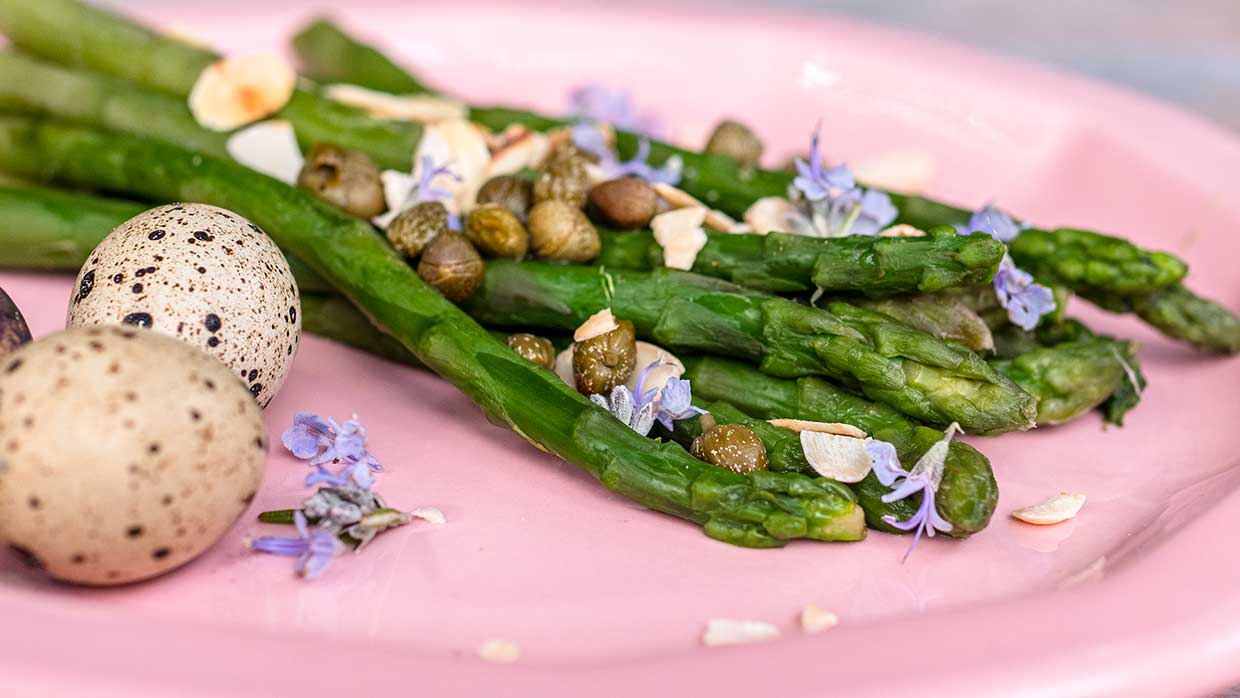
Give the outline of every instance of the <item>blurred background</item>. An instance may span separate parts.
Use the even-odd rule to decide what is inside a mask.
[[[1043,0],[1035,3],[1024,0],[725,0],[725,5],[774,7],[829,12],[922,32],[1089,75],[1140,90],[1179,104],[1240,134],[1240,0]]]

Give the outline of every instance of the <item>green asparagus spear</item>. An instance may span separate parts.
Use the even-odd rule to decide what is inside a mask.
[[[1168,336],[1194,345],[1202,349],[1230,354],[1240,352],[1240,318],[1216,302],[1198,296],[1182,285],[1177,285],[1151,294],[1125,296],[1101,294],[1085,294],[1085,298],[1109,311],[1123,313],[1135,313],[1146,322]]]
[[[1175,285],[1187,274],[1187,266],[1182,260],[1163,252],[1149,252],[1121,239],[1081,230],[1061,228],[1052,231],[1029,229],[1022,232],[1009,245],[1010,252],[1017,265],[1045,283],[1067,286],[1082,294],[1097,290],[1122,295],[1131,293],[1142,294]]]
[[[609,306],[618,317],[632,321],[639,333],[664,346],[745,358],[760,364],[762,371],[775,376],[825,375],[927,423],[945,426],[954,420],[971,433],[989,434],[1032,427],[1035,401],[975,355],[878,314],[838,301],[819,309],[744,289],[721,280],[663,268],[654,271],[608,270],[613,282],[605,289],[595,268],[522,262],[488,261],[485,280],[466,309],[482,323],[573,330],[597,311]]]
[[[980,315],[963,302],[949,295],[939,293],[869,300],[863,299],[854,301],[857,305],[889,316],[904,324],[950,342],[955,342],[975,351],[990,350],[995,344],[990,328]]]
[[[864,236],[817,238],[792,234],[744,235],[708,232],[706,245],[699,252],[691,270],[753,288],[777,293],[810,291],[817,287],[829,292],[845,292],[876,296],[916,292],[933,292],[948,288],[989,283],[1004,255],[1004,245],[985,234],[962,236],[950,228],[938,228],[922,238],[891,238]],[[662,249],[650,232],[625,232],[601,231],[602,252],[598,262],[610,268],[650,269],[663,266]]]
[[[641,436],[561,382],[555,375],[520,358],[427,285],[365,222],[349,217],[305,193],[239,165],[161,142],[25,118],[0,118],[0,169],[26,176],[156,200],[201,201],[234,210],[264,228],[286,252],[305,261],[436,373],[453,383],[481,407],[491,422],[512,428],[542,448],[584,468],[611,489],[648,507],[701,524],[708,535],[740,546],[770,547],[796,537],[850,541],[864,536],[863,515],[850,491],[828,480],[787,473],[763,473],[745,477],[698,461],[675,444],[662,444]]]
[[[186,99],[201,71],[219,58],[214,52],[159,34],[111,12],[73,0],[0,0],[0,29],[16,48],[44,59],[130,81],[177,98]],[[33,93],[42,87],[37,81],[21,86],[21,75],[0,72],[0,104],[18,98],[37,103],[55,116],[141,135],[154,133],[186,147],[199,148],[205,146],[182,137],[188,132],[181,121],[187,109],[184,105],[167,114],[153,109],[166,101],[132,86],[105,100],[102,96],[116,83],[73,70],[54,74],[51,66],[42,66],[41,75],[54,78],[51,94],[43,98]],[[423,128],[415,122],[376,120],[362,111],[327,99],[310,87],[298,87],[279,115],[292,123],[303,149],[319,142],[330,142],[365,153],[381,167],[408,171]],[[86,85],[87,101],[80,107],[73,106],[71,86]],[[160,126],[175,128],[176,137],[158,133]],[[204,130],[193,137],[209,141],[212,132]]]
[[[338,31],[331,22],[321,19],[311,22],[294,37],[293,46],[301,61],[300,72],[312,79],[324,84],[341,83],[361,85],[371,89],[394,94],[415,94],[432,92],[429,88],[374,48],[355,41]]]
[[[1081,341],[1071,341],[1034,349],[1012,358],[992,361],[991,365],[1010,378],[1038,400],[1037,421],[1039,426],[1058,424],[1072,419],[1099,406],[1119,390],[1127,379],[1122,357],[1130,352],[1128,343],[1115,341],[1105,338],[1093,338]]]
[[[894,409],[845,392],[818,378],[808,377],[793,381],[768,376],[741,362],[712,356],[684,357],[686,368],[684,377],[692,382],[694,394],[701,400],[729,402],[746,414],[761,419],[796,417],[813,420],[848,423],[859,427],[874,438],[893,443],[903,463],[911,464],[932,444],[942,438],[943,432],[917,425]],[[967,535],[984,528],[994,510],[997,499],[997,487],[988,461],[984,456],[963,442],[953,441],[950,446],[937,506],[938,512],[954,525],[953,535]],[[857,493],[861,501],[883,495],[887,491],[871,476]]]

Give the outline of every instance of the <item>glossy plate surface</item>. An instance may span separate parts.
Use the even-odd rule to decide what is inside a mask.
[[[415,522],[309,584],[295,579],[286,560],[247,554],[242,537],[277,532],[249,517],[204,557],[163,580],[112,590],[82,590],[30,580],[10,557],[0,562],[0,680],[22,694],[115,696],[406,695],[680,695],[859,696],[919,695],[1134,696],[1195,695],[1240,678],[1240,561],[1233,533],[1240,524],[1240,361],[1207,357],[1161,339],[1132,320],[1103,315],[1080,305],[1072,310],[1102,330],[1141,339],[1151,387],[1124,429],[1104,430],[1097,416],[1034,433],[973,440],[993,461],[1003,494],[992,527],[968,542],[929,541],[901,566],[906,539],[876,534],[860,545],[794,544],[780,551],[741,550],[712,542],[692,526],[634,507],[568,465],[532,449],[515,434],[490,426],[464,397],[443,381],[311,337],[304,343],[288,385],[266,414],[274,444],[296,410],[364,418],[376,454],[388,465],[380,489],[399,507],[438,506],[449,519],[440,529]],[[773,164],[801,148],[819,117],[828,154],[854,163],[893,151],[922,150],[937,164],[931,192],[972,206],[994,200],[1034,222],[1096,227],[1181,254],[1192,263],[1192,287],[1240,308],[1240,278],[1235,273],[1240,210],[1233,185],[1240,143],[1217,128],[1141,97],[914,36],[821,17],[692,10],[392,3],[350,3],[336,12],[466,98],[560,109],[567,86],[591,79],[626,87],[689,143],[700,143],[718,114],[741,115],[765,136]],[[236,52],[276,47],[308,12],[294,3],[135,3],[138,13]],[[65,277],[0,274],[38,336],[60,328],[71,282]],[[784,637],[767,645],[707,650],[697,641],[707,619],[759,619],[779,625]],[[253,512],[298,502],[306,467],[276,448]],[[1006,514],[1062,490],[1090,497],[1077,520],[1045,529],[1014,523]],[[812,637],[801,634],[796,614],[810,602],[840,615],[840,626]],[[476,648],[491,638],[518,642],[524,656],[511,666],[482,662]]]

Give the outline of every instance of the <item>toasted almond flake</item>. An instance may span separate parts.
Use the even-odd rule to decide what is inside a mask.
[[[1086,495],[1062,492],[1037,504],[1015,510],[1011,513],[1013,517],[1024,522],[1037,525],[1051,525],[1072,519],[1079,513],[1086,500]]]
[[[465,119],[469,111],[463,102],[435,95],[422,94],[412,95],[395,95],[350,84],[334,84],[324,87],[324,94],[331,100],[360,109],[379,119],[413,121],[429,124],[451,119]]]
[[[554,366],[554,371],[559,378],[566,384],[571,387],[576,388],[574,372],[572,367],[574,352],[574,344],[557,354]]]
[[[385,170],[380,173],[387,209],[384,213],[370,219],[376,226],[385,230],[396,217],[407,208],[416,189],[418,181],[417,177],[410,174],[394,170]],[[436,185],[447,177],[436,178]]]
[[[544,134],[528,130],[524,135],[506,143],[494,151],[490,160],[484,170],[483,177],[484,181],[497,176],[517,173],[524,168],[529,167],[533,168],[544,160],[548,152],[548,139]]]
[[[610,308],[604,308],[591,316],[580,326],[574,331],[574,342],[581,342],[589,340],[615,330],[619,327],[617,321]]]
[[[869,436],[866,432],[851,424],[830,422],[822,422],[806,420],[781,418],[768,420],[770,424],[798,432],[806,431],[826,433],[863,439]]]
[[[747,644],[768,641],[779,637],[781,631],[774,625],[766,622],[728,619],[710,619],[702,635],[702,643],[709,647]]]
[[[853,483],[862,481],[871,470],[872,460],[865,450],[868,439],[859,438],[815,431],[800,431],[800,440],[806,461],[819,475],[845,483]]]
[[[656,183],[652,185],[658,195],[668,206],[673,211],[682,209],[699,208],[704,209],[703,221],[698,224],[723,232],[730,232],[737,225],[735,221],[721,211],[711,209],[688,193],[673,186],[663,183]]]
[[[805,607],[801,612],[800,621],[802,629],[806,634],[815,634],[831,628],[838,624],[839,620],[836,614],[822,609],[815,605],[811,604]]]
[[[462,179],[458,180],[445,176],[435,179],[435,187],[451,193],[453,198],[444,202],[451,213],[458,214],[473,207],[477,191],[482,186],[485,169],[491,158],[485,130],[464,119],[450,119],[426,126],[414,157],[414,168],[412,173],[416,180],[422,169],[424,157],[429,156],[437,167],[447,165]]]
[[[263,53],[224,58],[206,67],[196,80],[188,99],[189,107],[196,121],[205,128],[216,131],[227,131],[255,122],[276,112],[288,102],[294,90],[296,75],[291,65],[279,55]]]
[[[671,353],[659,346],[639,340],[636,344],[636,354],[635,369],[627,382],[627,387],[636,394],[638,381],[644,368],[660,360],[664,363],[652,369],[643,382],[642,387],[643,392],[655,389],[657,397],[669,379],[673,377],[679,377],[683,375],[685,368],[681,361]]]
[[[446,517],[441,510],[433,507],[421,507],[408,512],[411,517],[420,519],[435,525],[443,525],[446,521]]]
[[[887,228],[879,232],[878,235],[884,237],[898,237],[902,238],[911,237],[923,237],[927,235],[925,231],[908,224],[899,224]]]
[[[239,130],[230,136],[226,143],[226,151],[238,163],[294,186],[304,162],[304,158],[298,146],[292,125],[286,120],[273,119],[260,122]]]
[[[493,639],[482,643],[477,650],[480,658],[486,661],[501,663],[511,663],[519,659],[521,655],[521,648],[518,643],[506,640]]]
[[[862,162],[852,168],[857,180],[869,186],[907,193],[918,193],[926,191],[934,177],[936,167],[934,157],[924,151],[893,151]]]
[[[698,253],[707,242],[707,237],[702,227],[707,209],[700,207],[678,209],[662,213],[654,217],[650,224],[655,239],[663,249],[664,265],[670,268],[684,270],[691,269]]]
[[[762,197],[753,203],[744,214],[743,219],[752,229],[754,233],[764,235],[774,231],[785,231],[789,228],[788,221],[789,216],[797,210],[794,204],[784,197]]]

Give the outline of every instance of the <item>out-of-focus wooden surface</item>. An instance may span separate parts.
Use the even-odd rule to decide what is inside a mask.
[[[1042,0],[1034,3],[1027,0],[723,0],[729,4],[820,10],[933,34],[988,50],[1031,59],[1062,69],[1082,73],[1143,91],[1197,112],[1240,133],[1240,0]]]

